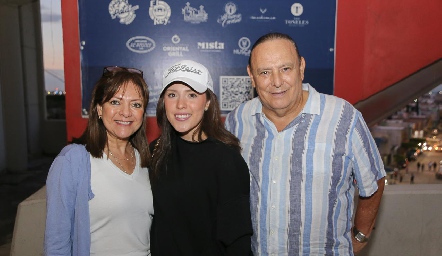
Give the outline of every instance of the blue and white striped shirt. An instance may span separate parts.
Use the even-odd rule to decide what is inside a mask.
[[[353,255],[351,234],[355,186],[359,188],[359,194],[364,197],[372,195],[377,189],[377,181],[385,176],[384,167],[376,145],[362,116],[352,105],[344,100],[331,95],[321,94],[308,84],[303,84],[303,90],[309,90],[309,97],[301,113],[282,131],[278,132],[273,123],[266,118],[262,111],[262,105],[259,99],[255,98],[241,105],[227,115],[225,122],[226,128],[239,138],[243,149],[242,154],[249,167],[251,176],[251,209],[254,232],[252,239],[252,249],[255,255]]]

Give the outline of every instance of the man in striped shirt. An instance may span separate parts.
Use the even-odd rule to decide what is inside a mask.
[[[360,112],[344,100],[331,95],[319,94],[310,84],[303,84],[305,61],[300,55],[295,42],[287,34],[271,33],[259,38],[252,48],[247,70],[259,97],[244,103],[227,115],[225,122],[227,128],[241,140],[243,150],[242,154],[249,166],[251,177],[251,209],[254,232],[252,239],[252,249],[255,255],[352,255],[360,251],[365,245],[374,225],[384,187],[384,167],[376,145]],[[360,194],[353,221],[354,195],[356,187]]]

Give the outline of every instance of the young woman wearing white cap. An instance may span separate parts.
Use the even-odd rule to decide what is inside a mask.
[[[161,132],[160,138],[151,143],[152,160],[150,171],[155,211],[151,235],[151,251],[153,256],[162,255],[249,255],[252,230],[249,205],[249,175],[248,168],[241,155],[238,139],[225,129],[221,119],[219,104],[213,91],[213,83],[207,68],[195,61],[186,60],[176,63],[164,71],[163,85],[157,108],[157,119]]]

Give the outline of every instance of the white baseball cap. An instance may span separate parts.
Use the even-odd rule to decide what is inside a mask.
[[[163,76],[163,80],[161,94],[165,89],[169,85],[174,82],[183,82],[189,86],[194,90],[200,93],[202,93],[209,89],[213,92],[213,82],[209,72],[207,68],[201,64],[191,60],[181,60],[168,68],[164,71]]]

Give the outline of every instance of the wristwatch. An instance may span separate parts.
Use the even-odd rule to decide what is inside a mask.
[[[358,242],[363,243],[367,242],[368,240],[368,238],[361,232],[355,227],[353,227],[353,233],[354,237]]]

